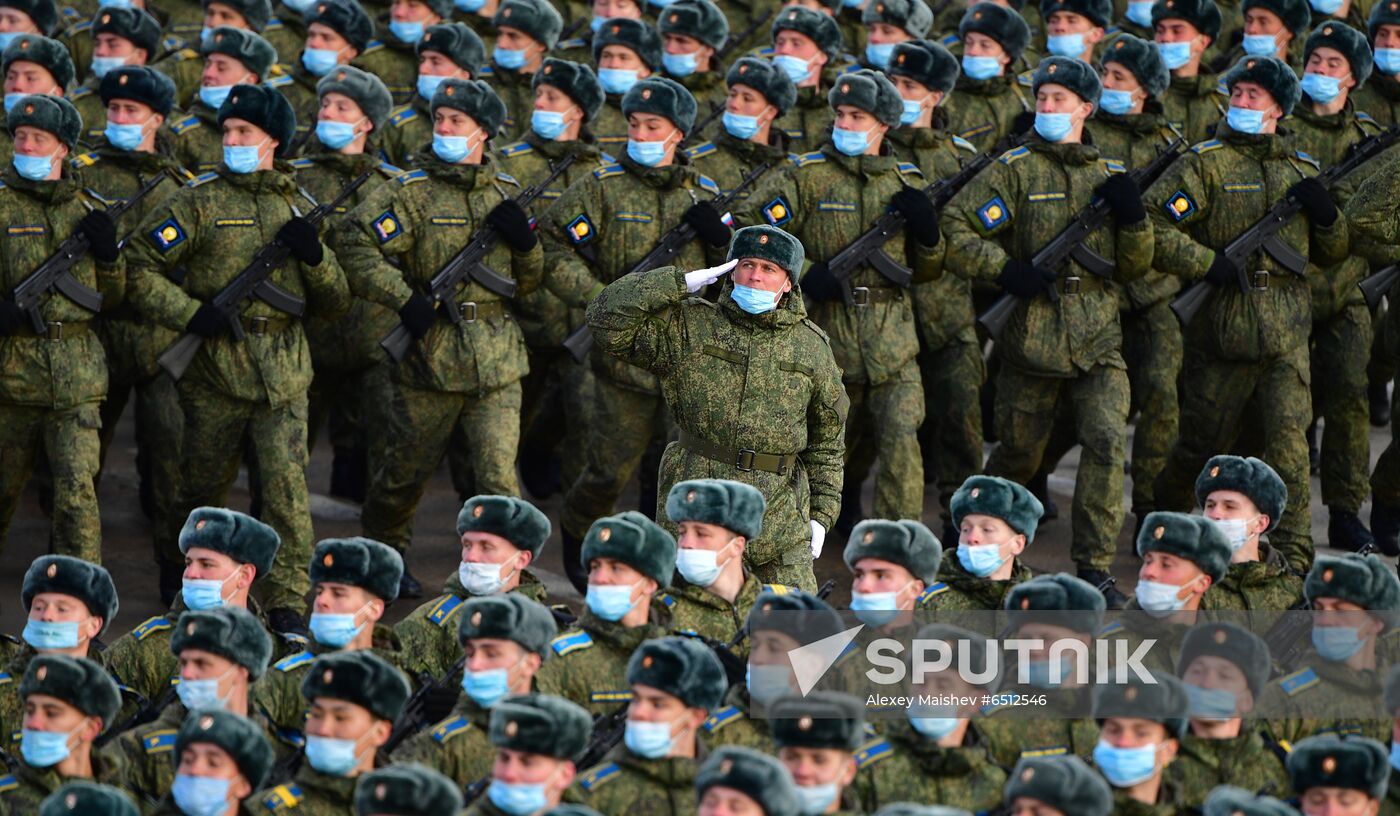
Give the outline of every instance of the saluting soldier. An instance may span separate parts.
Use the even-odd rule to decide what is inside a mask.
[[[1260,612],[1290,610],[1302,597],[1303,578],[1293,571],[1282,554],[1262,538],[1278,526],[1288,500],[1287,488],[1274,469],[1260,459],[1221,455],[1209,459],[1195,483],[1196,500],[1204,516],[1217,524],[1231,548],[1230,565],[1224,577],[1213,585],[1213,591],[1203,598],[1203,609],[1245,610],[1251,614],[1256,627],[1268,621],[1259,621]]]
[[[223,710],[205,709],[188,715],[180,725],[174,740],[175,778],[170,795],[155,808],[154,816],[197,816],[216,792],[223,793],[223,801],[243,802],[265,785],[273,768],[274,753],[261,729],[251,719]]]
[[[962,44],[961,73],[947,101],[948,129],[954,134],[972,143],[978,152],[986,151],[1009,134],[1025,130],[1025,121],[1034,108],[1033,94],[1011,67],[1021,58],[1030,41],[1031,33],[1026,21],[1016,11],[993,2],[982,2],[970,7],[959,22],[957,33]]]
[[[953,525],[958,531],[955,558],[944,558],[938,573],[938,582],[945,587],[931,598],[931,606],[937,611],[1002,610],[1007,591],[1032,578],[1031,569],[1019,558],[1033,541],[1044,511],[1041,502],[1024,486],[999,477],[971,476],[952,496],[950,504]]]
[[[240,85],[260,86],[267,79],[277,57],[275,49],[264,39],[252,31],[222,26],[212,31],[201,47],[203,71],[200,77],[196,99],[185,104],[188,115],[175,120],[169,126],[173,136],[173,154],[180,163],[191,171],[207,171],[216,167],[222,156],[223,132],[219,112],[234,88]],[[291,155],[292,139],[290,135],[279,157]],[[264,92],[280,95],[280,92],[263,87]]]
[[[429,27],[415,47],[417,62],[416,81],[408,94],[394,98],[398,106],[392,111],[387,126],[381,134],[381,147],[391,162],[403,166],[408,158],[431,143],[434,124],[430,104],[439,85],[447,79],[477,79],[485,59],[485,52],[480,38],[465,24],[445,22]]]
[[[515,139],[529,126],[525,113],[531,109],[534,95],[533,78],[540,68],[547,53],[557,42],[563,23],[558,11],[546,0],[503,0],[496,13],[494,23],[497,32],[489,73],[484,77],[505,103],[506,117],[499,131],[504,138]]]
[[[711,111],[726,103],[725,69],[718,56],[728,40],[730,29],[723,12],[710,0],[678,0],[658,12],[657,28],[662,40],[662,64],[665,75],[685,86],[696,100],[700,117],[708,117]]]

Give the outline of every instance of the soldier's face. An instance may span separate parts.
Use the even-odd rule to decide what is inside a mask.
[[[694,37],[682,34],[668,33],[663,36],[663,48],[666,53],[675,54],[697,54],[699,60],[703,63],[713,56],[715,50]]]
[[[461,136],[470,137],[475,135],[482,130],[473,118],[461,111],[446,107],[440,107],[434,113],[434,133],[445,136]]]
[[[204,14],[204,26],[211,29],[219,27],[229,27],[246,30],[250,28],[243,14],[231,7],[222,3],[212,2],[205,7]]]
[[[41,65],[24,60],[15,60],[5,74],[4,89],[5,94],[49,94],[57,96],[63,96],[62,90],[51,73]]]
[[[1121,63],[1114,61],[1103,64],[1102,83],[1104,88],[1134,93],[1136,97],[1141,98],[1142,87],[1136,76]]]
[[[954,716],[967,717],[976,713],[979,706],[976,701],[982,697],[984,690],[967,683],[961,676],[955,667],[941,671],[925,673],[922,680],[916,675],[912,677],[911,693],[934,697],[970,699],[975,701],[968,706],[958,707]],[[949,654],[955,653],[956,644],[948,643]],[[981,666],[972,666],[973,669],[981,669]]]
[[[205,87],[216,87],[229,86],[243,83],[256,84],[257,78],[241,62],[225,54],[210,54],[206,57],[205,65],[201,78],[201,84]]]
[[[640,5],[632,0],[593,0],[591,7],[593,16],[604,19],[617,18],[640,19],[642,14]]]
[[[1374,49],[1390,48],[1388,49],[1400,48],[1400,25],[1394,24],[1383,24],[1377,30],[1374,42]]]
[[[1139,579],[1185,588],[1189,586],[1193,592],[1204,592],[1211,580],[1195,563],[1184,558],[1163,551],[1153,551],[1144,554],[1144,562],[1139,571]]]
[[[1251,110],[1259,110],[1265,112],[1264,116],[1265,122],[1276,121],[1279,117],[1279,110],[1272,95],[1260,85],[1250,82],[1237,82],[1230,90],[1230,105]]]
[[[251,565],[240,564],[225,554],[207,548],[191,547],[185,556],[185,570],[182,577],[191,580],[214,580],[225,581],[235,572],[245,568],[244,572],[254,569]]]
[[[760,630],[751,634],[751,644],[750,661],[757,665],[775,665],[790,666],[789,653],[802,645],[794,638],[783,632],[775,630]]]
[[[1300,809],[1305,816],[1376,816],[1380,809],[1379,801],[1371,798],[1364,792],[1356,789],[1323,787],[1310,789],[1304,792],[1300,798]]]
[[[631,685],[633,696],[628,705],[628,719],[639,722],[660,723],[669,723],[672,740],[683,742],[687,739],[687,733],[692,737],[707,715],[704,710],[686,706],[683,701],[656,688],[642,684]]]
[[[853,591],[867,594],[889,592],[895,592],[898,608],[906,608],[923,589],[923,582],[917,579],[902,565],[876,558],[864,558],[857,561],[852,567],[853,579],[852,587]]]
[[[434,25],[442,19],[440,15],[436,14],[429,5],[421,0],[394,0],[390,7],[391,19],[402,22],[422,22],[426,26]]]
[[[356,614],[358,619],[358,611],[365,610],[371,620],[377,621],[383,613],[383,601],[360,587],[330,582],[323,582],[315,585],[314,611],[326,614]]]
[[[462,562],[467,563],[488,563],[505,565],[509,562],[513,567],[523,554],[528,563],[529,552],[518,548],[505,538],[492,533],[469,531],[461,536],[462,552]],[[524,564],[520,564],[518,568],[524,568]]]
[[[679,531],[678,546],[682,549],[698,549],[716,551],[726,548],[731,542],[744,540],[742,536],[737,536],[729,530],[719,525],[695,521],[684,521],[677,526]]]
[[[543,44],[519,29],[507,26],[498,27],[497,44],[504,49],[527,50],[527,59],[536,52],[542,52],[544,48]]]
[[[446,56],[438,52],[424,50],[421,55],[418,68],[418,74],[426,76],[442,76],[461,79],[470,79],[470,72],[460,67]]]
[[[730,87],[726,99],[726,108],[729,112],[746,116],[753,116],[760,119],[760,127],[776,118],[776,109],[772,108],[763,94],[748,86],[740,84],[736,84]]]
[[[1268,10],[1255,7],[1245,12],[1245,20],[1244,33],[1251,36],[1264,35],[1273,36],[1280,50],[1286,50],[1294,35],[1287,29],[1279,16]]]
[[[869,133],[869,149],[878,151],[880,142],[889,130],[889,126],[878,120],[872,113],[850,105],[839,105],[835,110],[835,126],[843,129]]]
[[[1042,113],[1067,113],[1074,116],[1076,123],[1081,123],[1092,113],[1092,106],[1077,94],[1065,86],[1049,83],[1041,85],[1036,94],[1036,111]]]
[[[943,91],[934,90],[923,84],[906,76],[899,75],[890,77],[902,99],[925,102],[928,108],[938,107],[944,97]]]
[[[1010,543],[1009,551],[1010,555],[1018,555],[1023,552],[1026,544],[1026,537],[1016,532],[1003,520],[994,516],[979,514],[967,514],[963,518],[959,528],[959,543],[964,543],[970,546],[1000,545]]]
[[[393,723],[374,717],[369,710],[357,704],[331,698],[321,697],[312,700],[308,711],[305,732],[309,736],[356,741],[358,755],[368,746],[378,747],[388,740]]]
[[[792,56],[810,62],[815,69],[819,70],[826,63],[826,56],[817,45],[815,41],[809,37],[796,31],[788,30],[780,30],[774,38],[774,54]]]
[[[1203,36],[1191,23],[1184,20],[1166,18],[1160,21],[1154,26],[1154,41],[1161,43],[1192,41],[1192,55],[1199,55],[1209,44],[1211,38]]]
[[[1018,628],[1016,636],[1021,639],[1042,641],[1042,646],[1038,649],[1027,650],[1027,659],[1032,662],[1048,660],[1052,649],[1056,643],[1062,640],[1079,640],[1087,647],[1090,641],[1090,634],[1076,632],[1069,628],[1051,623],[1032,621],[1024,624]],[[1054,613],[1046,613],[1053,618]]]
[[[767,260],[756,258],[742,258],[731,273],[735,283],[768,292],[786,293],[792,289],[792,282],[786,270]]]
[[[783,8],[798,6],[825,13],[829,16],[834,16],[832,10],[828,8],[819,0],[789,0],[783,3]]]
[[[70,748],[78,744],[95,740],[101,723],[100,718],[91,718],[75,707],[60,699],[45,694],[32,694],[25,698],[22,729],[54,733],[59,732],[68,732],[71,736],[69,744]]]
[[[237,801],[245,798],[252,793],[251,785],[239,770],[235,760],[220,747],[211,743],[195,743],[189,744],[181,754],[176,774],[205,778],[225,779],[230,781],[229,793],[232,800]]]
[[[656,582],[629,565],[618,560],[607,558],[594,558],[589,565],[589,583],[601,586],[615,585],[640,586],[644,595],[656,591]]]
[[[1237,491],[1225,490],[1217,490],[1208,494],[1205,500],[1203,508],[1203,514],[1207,519],[1217,520],[1238,519],[1242,518],[1247,519],[1260,515],[1258,508],[1251,499],[1244,494]]]
[[[964,45],[965,55],[977,57],[991,57],[997,59],[1004,67],[1010,63],[1010,57],[1000,43],[991,37],[979,32],[968,32]]]
[[[1178,749],[1178,741],[1169,735],[1162,724],[1148,719],[1120,717],[1111,717],[1105,719],[1101,728],[1100,739],[1104,742],[1117,748],[1139,748],[1150,745],[1156,746],[1156,770],[1160,771],[1174,759]]]
[[[882,22],[870,24],[868,28],[868,42],[878,44],[897,44],[913,39],[906,30],[897,26]]]
[[[1384,629],[1384,623],[1368,613],[1364,607],[1352,602],[1331,597],[1319,597],[1312,600],[1312,607],[1316,613],[1314,623],[1314,627],[1357,627],[1359,637],[1364,640],[1375,637]]]
[[[1237,713],[1242,715],[1247,713],[1253,709],[1253,697],[1243,671],[1233,662],[1222,657],[1205,655],[1195,658],[1181,676],[1183,682],[1206,689],[1226,691],[1233,693],[1238,704]]]
[[[1340,79],[1340,87],[1344,90],[1349,90],[1357,85],[1351,72],[1349,60],[1340,52],[1330,47],[1316,47],[1310,55],[1305,66],[1305,73],[1313,73]]]
[[[222,678],[233,673],[235,669],[242,669],[246,674],[246,670],[222,656],[198,649],[183,649],[179,655],[179,675],[182,680],[204,680],[214,678]],[[220,688],[221,695],[225,689]]]
[[[136,47],[132,41],[118,35],[104,32],[96,35],[94,39],[94,56],[103,57],[121,57],[130,65],[145,65],[150,57],[145,49]]]
[[[551,85],[541,84],[535,88],[534,97],[534,109],[565,114],[566,124],[573,120],[582,118],[582,112],[570,97],[561,90]]]
[[[708,789],[700,801],[697,810],[698,816],[763,816],[764,812],[758,803],[740,791],[719,786],[713,786]]]
[[[639,79],[651,76],[651,71],[636,52],[626,46],[616,45],[607,45],[600,51],[598,64],[600,68],[632,71],[636,71]]]
[[[358,53],[343,36],[325,24],[317,22],[309,24],[307,31],[306,47],[312,49],[319,49],[333,51],[340,55],[340,64],[348,62],[355,57]]]
[[[463,649],[466,660],[465,667],[468,671],[477,672],[504,668],[509,670],[508,679],[511,688],[515,688],[519,683],[520,678],[515,670],[518,666],[528,679],[532,678],[540,665],[540,657],[532,652],[528,652],[516,642],[510,640],[497,638],[473,638],[466,641]]]
[[[1070,11],[1059,10],[1052,13],[1047,20],[1047,34],[1056,35],[1080,33],[1085,34],[1086,45],[1098,42],[1103,37],[1103,29],[1097,26],[1086,16]]]
[[[634,113],[628,116],[628,136],[629,140],[641,142],[666,142],[669,150],[673,151],[682,139],[684,134],[667,118],[654,114]]]
[[[28,619],[45,622],[68,622],[77,621],[81,624],[88,620],[100,627],[100,619],[93,616],[84,602],[74,596],[50,592],[43,592],[35,595],[31,602]],[[80,638],[83,634],[83,627],[80,626]],[[87,637],[96,636],[94,632]]]
[[[343,94],[335,92],[328,92],[321,97],[318,115],[319,120],[347,123],[354,125],[356,135],[367,133],[374,127],[358,104],[351,98]]]
[[[40,33],[37,26],[29,15],[15,8],[0,8],[0,32],[7,33]]]
[[[1067,816],[1058,809],[1026,797],[1018,797],[1011,803],[1011,816]]]
[[[778,750],[778,758],[789,771],[795,784],[804,787],[812,787],[834,782],[841,788],[852,783],[857,769],[853,755],[849,752],[837,749],[797,747],[788,746]]]
[[[524,752],[501,747],[497,752],[492,771],[493,778],[507,784],[545,784],[546,798],[552,803],[556,802],[575,777],[573,763],[544,755]]]

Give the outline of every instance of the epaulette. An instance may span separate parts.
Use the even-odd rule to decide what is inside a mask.
[[[632,698],[632,693],[630,689],[618,689],[614,690],[594,690],[589,693],[589,702],[601,704],[616,703],[628,703]]]
[[[96,90],[89,86],[84,86],[76,90],[68,99],[73,100],[79,99],[93,94]]]
[[[170,127],[172,132],[178,136],[189,130],[200,126],[201,122],[197,117],[190,115],[173,123]]]
[[[817,324],[809,318],[803,318],[803,324],[821,339],[826,345],[830,346],[830,339],[828,334]]]
[[[1018,759],[1023,758],[1040,758],[1067,755],[1070,752],[1067,746],[1050,746],[1048,747],[1024,750],[1019,754]]]
[[[527,154],[533,152],[533,148],[528,142],[520,141],[506,146],[500,150],[500,155],[507,158]]]
[[[557,42],[555,46],[556,49],[581,48],[589,45],[589,42],[581,38],[573,38]]]
[[[769,592],[776,595],[784,595],[792,592],[793,588],[783,584],[768,584],[766,583],[761,585],[762,591]]]
[[[1289,696],[1293,696],[1320,683],[1320,679],[1312,668],[1306,668],[1280,678],[1277,682],[1282,691]]]
[[[551,641],[551,647],[557,655],[562,656],[583,649],[590,648],[594,645],[590,635],[585,630],[560,636]]]
[[[173,751],[178,733],[177,729],[168,729],[151,732],[142,738],[142,745],[147,754],[163,753]]]
[[[1227,85],[1223,78],[1218,83],[1215,89],[1217,93],[1225,96],[1229,96],[1229,90]]]
[[[306,169],[314,166],[314,162],[308,158],[297,158],[290,160],[289,164],[293,167],[299,169]]]
[[[494,75],[494,69],[488,65],[484,65],[479,68],[479,73],[482,77]]]
[[[82,12],[70,5],[61,7],[60,12],[62,16],[70,20],[78,19],[82,17]]]
[[[70,166],[76,169],[79,168],[92,166],[96,162],[99,157],[96,152],[88,152],[76,156],[70,160]]]
[[[1033,70],[1029,70],[1022,73],[1017,76],[1017,83],[1025,87],[1033,87]]]
[[[274,668],[281,672],[287,672],[299,666],[313,662],[316,657],[309,652],[301,652],[286,657],[273,664]]]
[[[141,641],[151,634],[155,632],[173,628],[174,623],[165,617],[157,616],[148,619],[139,625],[132,631],[132,635],[137,641]]]
[[[421,169],[416,169],[399,174],[396,179],[401,185],[406,186],[426,180],[428,177],[425,171]]]
[[[856,752],[855,757],[858,769],[863,769],[889,757],[893,752],[892,747],[888,741],[882,739],[869,743],[862,747]]]
[[[688,159],[695,159],[716,152],[717,148],[711,141],[707,141],[693,147],[687,148],[684,152]]]
[[[187,47],[177,50],[166,58],[179,62],[198,58],[201,54],[195,49]]]
[[[590,792],[596,787],[620,774],[620,767],[615,763],[610,763],[595,768],[585,773],[579,777],[579,783],[586,792]]]
[[[770,46],[758,49],[754,52],[755,56],[761,57],[770,58],[775,54],[775,49]]]
[[[744,712],[736,706],[727,706],[712,713],[703,723],[702,728],[707,732],[713,732],[736,720],[744,717]]]
[[[17,779],[14,775],[8,774],[0,777],[0,793],[5,793],[16,789],[19,787]]]
[[[389,124],[394,127],[400,127],[404,124],[417,118],[419,114],[417,110],[411,107],[405,107],[390,115]]]
[[[1294,152],[1296,157],[1313,167],[1320,170],[1320,163],[1302,150],[1295,149]]]
[[[899,162],[897,165],[897,170],[902,174],[922,177],[922,173],[916,164],[908,162]]]
[[[697,181],[701,188],[717,196],[722,193],[717,183],[704,174],[698,174]]]
[[[71,36],[91,29],[92,25],[92,20],[85,20],[68,27],[65,33],[65,37],[71,38]]]
[[[294,782],[275,787],[268,795],[263,798],[262,804],[270,811],[295,808],[303,798],[302,790]]]
[[[1124,629],[1124,625],[1121,620],[1117,620],[1107,624],[1100,628],[1097,634],[1100,636],[1114,634]]]
[[[306,636],[292,632],[277,633],[286,641],[304,648],[309,645],[309,640]]]
[[[212,181],[218,177],[217,172],[211,171],[196,176],[188,181],[186,184],[187,187],[194,188]]]
[[[443,743],[472,726],[465,717],[458,716],[442,723],[431,730],[432,738],[439,743]]]
[[[957,34],[948,34],[939,42],[946,48],[952,48],[961,42]]]
[[[1117,174],[1127,172],[1127,168],[1119,160],[1104,158],[1099,160],[1110,174]]]
[[[13,682],[13,678],[11,674],[7,672],[0,672],[0,685],[5,685],[9,684]]]
[[[441,627],[446,626],[464,602],[463,598],[449,593],[428,612],[428,620]]]
[[[1190,152],[1201,154],[1215,150],[1223,147],[1223,143],[1216,139],[1211,139],[1192,146]]]
[[[284,23],[277,17],[270,17],[264,27],[264,31],[280,30],[284,27]]]
[[[999,162],[1005,165],[1009,165],[1031,153],[1025,145],[1008,150],[998,158]]]
[[[976,147],[969,141],[957,135],[952,135],[952,142],[955,147],[971,152],[976,153],[977,151]]]
[[[669,609],[675,605],[675,599],[667,593],[662,592],[657,594],[656,599]]]
[[[378,39],[371,39],[366,45],[364,50],[360,54],[360,56],[370,53],[374,51],[383,49],[384,45],[383,41]]]
[[[282,742],[296,749],[304,748],[306,740],[304,733],[292,728],[277,727],[274,731],[276,737]]]
[[[593,171],[594,177],[601,180],[607,178],[624,174],[625,172],[620,164],[603,164]]]
[[[264,86],[272,88],[281,87],[292,84],[294,80],[291,75],[283,75],[270,78],[263,83]]]
[[[517,187],[521,186],[515,177],[507,173],[498,171],[496,174],[498,180]]]
[[[1372,116],[1362,111],[1355,111],[1355,115],[1358,121],[1378,124]]]
[[[939,581],[934,583],[927,587],[917,600],[917,605],[923,605],[933,598],[949,590],[949,586],[944,582]]]
[[[817,164],[825,162],[828,158],[820,150],[801,154],[791,154],[790,158],[794,165],[799,168],[804,167],[810,164]]]
[[[404,171],[400,168],[386,161],[381,160],[376,169],[387,178],[395,178]]]
[[[163,38],[161,44],[166,51],[175,51],[182,47],[185,41],[182,37],[171,35]]]

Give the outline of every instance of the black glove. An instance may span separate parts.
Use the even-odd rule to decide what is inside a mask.
[[[832,274],[824,261],[812,265],[801,278],[800,283],[803,293],[818,302],[832,302],[842,299],[842,292],[841,285]]]
[[[89,242],[89,251],[99,261],[112,264],[120,257],[116,237],[116,223],[105,211],[94,210],[87,213],[79,222],[78,228],[85,235]]]
[[[1288,196],[1299,203],[1313,223],[1324,228],[1334,224],[1338,216],[1338,211],[1325,186],[1314,177],[1308,177],[1294,184],[1288,190]]]
[[[433,302],[419,293],[413,293],[403,307],[398,310],[398,314],[403,324],[410,332],[415,339],[422,339],[431,329],[436,318],[436,312]]]
[[[212,339],[229,332],[230,326],[226,317],[219,309],[208,303],[203,303],[187,323],[185,328],[186,332],[194,334],[205,339]]]
[[[1009,132],[1014,135],[1018,135],[1027,133],[1033,128],[1036,117],[1034,111],[1023,111],[1015,117]]]
[[[289,248],[292,254],[300,261],[308,266],[318,266],[324,258],[324,251],[315,227],[303,217],[294,217],[282,226],[276,235],[276,239]]]
[[[1026,299],[1033,298],[1043,292],[1054,283],[1055,276],[1052,272],[1038,268],[1028,262],[1008,258],[996,282],[1009,293],[1019,298]]]
[[[25,312],[12,301],[5,299],[0,301],[0,335],[7,336],[15,334],[25,323],[27,319]]]
[[[527,252],[534,248],[538,242],[534,232],[531,227],[527,213],[513,200],[507,199],[496,206],[486,217],[486,222],[494,227],[515,252]]]
[[[1234,287],[1238,288],[1240,284],[1239,268],[1236,264],[1226,257],[1223,253],[1217,252],[1205,276],[1206,281],[1217,288]]]
[[[1112,176],[1096,189],[1095,193],[1106,201],[1118,226],[1127,226],[1140,223],[1146,219],[1146,212],[1139,186],[1130,175],[1123,173]]]
[[[924,192],[911,187],[904,187],[893,195],[891,202],[894,207],[905,219],[907,233],[914,236],[924,247],[933,247],[939,243],[940,237],[938,214],[932,202]]]
[[[718,247],[727,245],[730,239],[731,229],[722,221],[718,212],[711,203],[702,201],[691,206],[683,215],[683,221],[693,227],[701,239],[712,246]]]

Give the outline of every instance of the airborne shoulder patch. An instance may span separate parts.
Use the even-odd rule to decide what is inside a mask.
[[[563,656],[575,651],[592,647],[594,645],[590,635],[585,630],[560,636],[551,641],[551,647],[557,655]]]
[[[1164,203],[1164,211],[1177,222],[1183,221],[1197,211],[1197,205],[1185,190],[1178,190]]]
[[[764,218],[767,223],[774,226],[780,226],[791,220],[793,216],[793,209],[784,196],[778,196],[763,207],[762,212]]]
[[[1007,222],[1010,216],[1007,206],[1000,196],[995,196],[979,207],[976,214],[984,230],[989,231],[995,230]]]
[[[176,219],[172,216],[160,224],[147,235],[157,250],[163,254],[169,251],[186,239],[186,233]]]
[[[404,107],[395,112],[390,116],[389,121],[390,125],[396,128],[401,127],[408,122],[418,118],[419,114],[413,107]]]
[[[586,214],[578,214],[565,228],[571,242],[575,245],[581,245],[593,239],[596,231],[591,221]]]
[[[372,227],[381,244],[386,243],[399,235],[402,231],[401,225],[391,208],[374,219],[372,223]]]
[[[144,639],[155,632],[173,628],[173,624],[168,618],[161,616],[157,616],[148,619],[139,625],[133,630],[132,634],[135,640],[140,641]]]
[[[615,763],[610,762],[590,770],[579,777],[579,784],[586,791],[591,792],[594,788],[620,775],[620,767]]]

